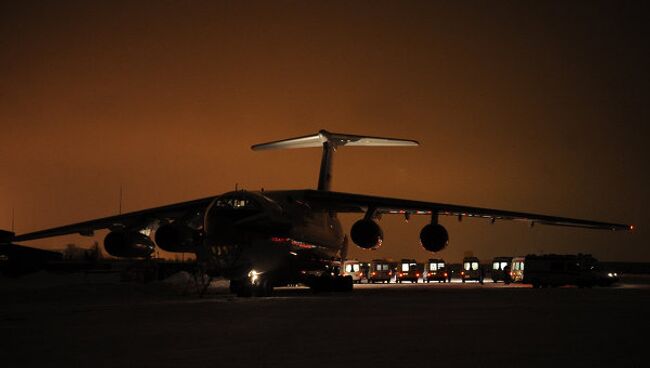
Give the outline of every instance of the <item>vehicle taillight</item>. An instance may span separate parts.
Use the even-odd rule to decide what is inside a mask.
[[[461,275],[464,275],[464,271],[461,271]]]
[[[449,275],[446,273],[444,273],[444,276],[447,277]]]
[[[388,275],[392,275],[392,271],[391,270],[388,274]]]
[[[416,277],[419,277],[421,275],[418,273],[416,273]]]
[[[376,272],[372,272],[372,275],[375,276],[376,274]]]

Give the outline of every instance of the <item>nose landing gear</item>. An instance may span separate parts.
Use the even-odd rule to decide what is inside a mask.
[[[230,281],[230,292],[235,294],[239,297],[268,297],[272,295],[273,289],[273,284],[270,276],[262,273],[259,273],[253,270],[249,272],[248,277],[241,279],[235,279]]]

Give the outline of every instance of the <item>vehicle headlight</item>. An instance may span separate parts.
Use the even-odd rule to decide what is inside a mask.
[[[608,273],[608,277],[612,277],[615,275],[612,273]]]

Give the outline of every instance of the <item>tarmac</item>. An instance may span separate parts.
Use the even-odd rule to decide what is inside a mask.
[[[215,282],[204,297],[197,297],[192,281],[182,277],[166,282],[142,284],[116,282],[113,275],[67,275],[36,274],[19,279],[0,279],[0,354],[2,367],[303,367],[406,367],[410,366],[469,367],[475,366],[494,367],[645,367],[650,305],[650,284],[646,278],[637,278],[614,287],[582,289],[572,287],[540,289],[518,284],[469,283],[433,284],[356,284],[353,292],[315,294],[305,288],[279,288],[271,298],[238,298],[228,293],[225,282]]]

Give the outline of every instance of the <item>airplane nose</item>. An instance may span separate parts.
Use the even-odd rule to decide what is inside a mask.
[[[253,218],[260,213],[259,207],[244,193],[236,192],[215,199],[206,211],[204,219],[204,230],[208,239],[213,243],[222,244],[231,244],[240,242],[242,233],[239,229],[242,223],[248,219]]]

